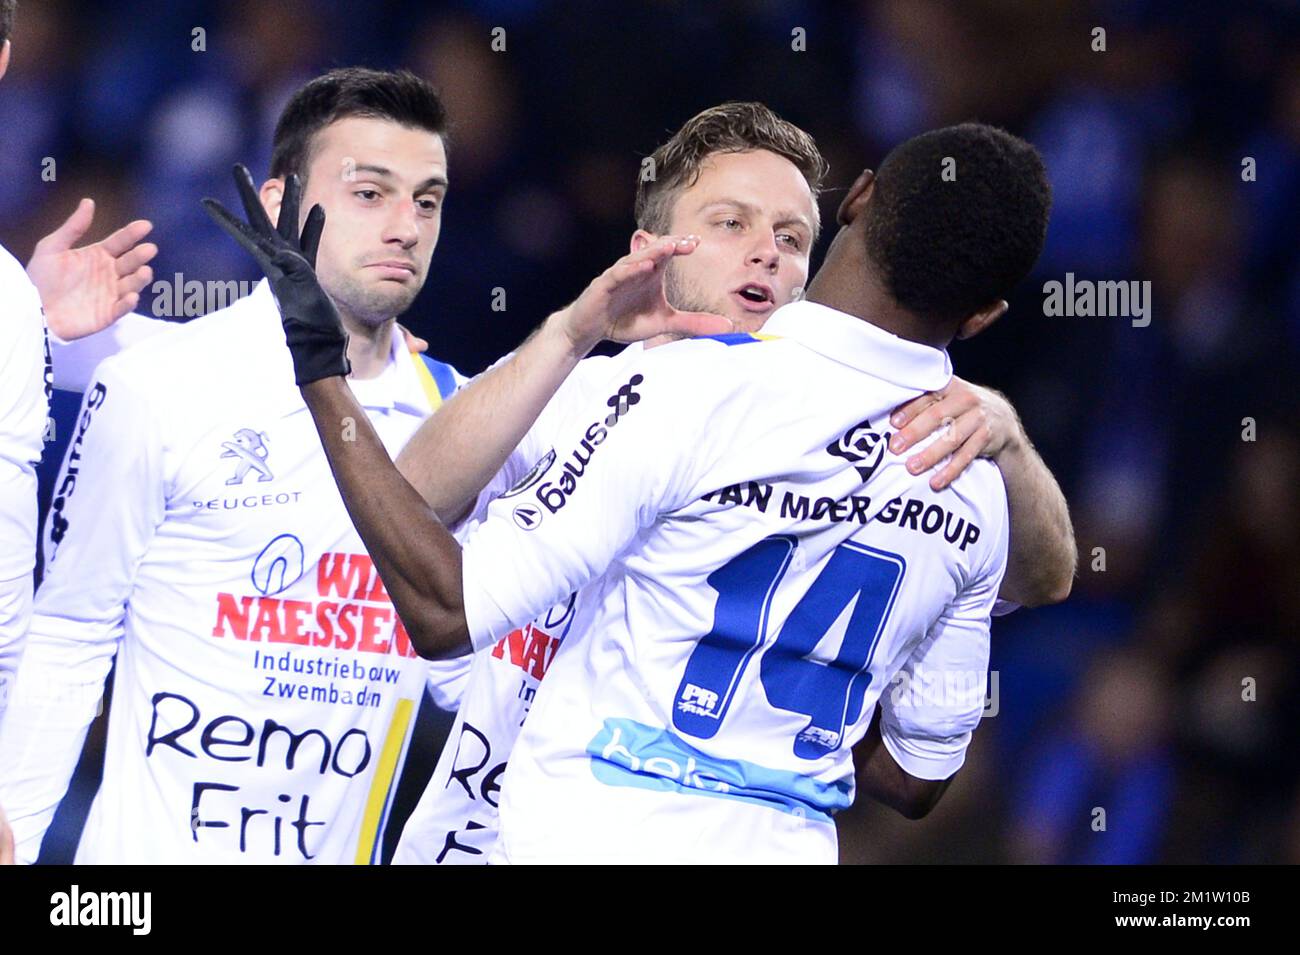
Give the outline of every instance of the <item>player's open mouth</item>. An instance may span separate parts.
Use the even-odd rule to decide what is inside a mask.
[[[770,287],[757,283],[748,283],[733,291],[732,295],[739,300],[745,310],[753,312],[762,312],[770,310],[774,303],[774,295]]]

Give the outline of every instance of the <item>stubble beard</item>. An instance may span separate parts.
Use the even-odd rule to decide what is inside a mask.
[[[375,328],[390,320],[400,316],[409,309],[419,291],[419,286],[400,286],[395,283],[390,287],[385,287],[388,283],[377,285],[363,283],[350,274],[343,274],[335,278],[329,293],[340,312],[364,327]]]
[[[725,316],[729,314],[724,300],[710,300],[708,295],[684,275],[676,261],[670,261],[665,276],[665,298],[671,306],[681,311],[706,312]]]

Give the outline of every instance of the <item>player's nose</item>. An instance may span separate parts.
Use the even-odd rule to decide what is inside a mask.
[[[747,264],[759,266],[774,271],[780,263],[780,252],[773,235],[769,234],[755,239],[755,243],[748,251]]]
[[[409,249],[415,245],[419,238],[418,214],[414,203],[396,203],[386,223],[384,242],[398,242],[405,249]]]

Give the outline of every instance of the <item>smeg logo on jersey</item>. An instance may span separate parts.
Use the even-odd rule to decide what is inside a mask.
[[[87,431],[94,417],[94,412],[105,404],[108,389],[103,383],[97,381],[85,397],[82,411],[75,436],[68,454],[60,481],[55,490],[51,507],[50,530],[51,546],[48,560],[53,561],[69,527],[69,520],[66,514],[67,503],[74,493],[79,476],[83,445]]]
[[[874,430],[868,418],[852,427],[836,441],[826,446],[826,451],[832,455],[842,458],[854,465],[863,482],[867,481],[877,469],[882,461],[891,434],[888,432],[880,433]]]
[[[508,498],[516,496],[536,485],[542,478],[554,462],[556,457],[556,452],[552,448],[547,454],[537,461],[530,471],[505,493],[501,494],[501,498]]]
[[[607,438],[610,430],[641,401],[641,396],[634,389],[645,381],[641,374],[635,374],[608,399],[605,404],[612,409],[610,414],[588,426],[580,443],[562,462],[558,475],[553,480],[540,482],[534,497],[548,511],[553,514],[562,509],[576,490],[580,479],[585,475],[596,450]],[[549,472],[549,464],[541,476]]]
[[[606,401],[607,406],[614,410],[605,419],[605,427],[614,427],[622,415],[626,414],[630,408],[640,402],[641,398],[635,391],[635,386],[640,385],[644,380],[643,376],[635,373],[626,385],[621,386],[615,394]]]

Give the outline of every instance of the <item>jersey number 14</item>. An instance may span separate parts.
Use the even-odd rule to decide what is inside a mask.
[[[794,739],[793,754],[804,759],[816,759],[840,747],[846,727],[860,718],[872,658],[899,589],[906,566],[902,556],[851,542],[840,545],[786,620],[777,637],[766,650],[771,603],[799,545],[793,536],[779,535],[762,540],[715,571],[707,581],[718,593],[713,629],[701,639],[689,659],[677,693],[673,722],[678,730],[701,739],[713,738],[726,718],[747,665],[758,655],[759,678],[770,705],[808,718]],[[817,645],[852,604],[840,651],[829,664],[811,658]]]

